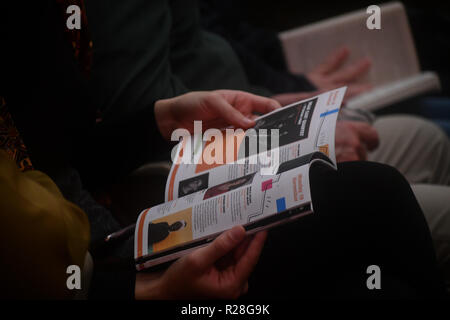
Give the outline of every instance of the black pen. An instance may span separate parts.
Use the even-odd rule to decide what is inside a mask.
[[[107,236],[106,237],[104,241],[107,243],[111,243],[111,242],[119,240],[125,238],[129,236],[134,232],[136,224],[132,224],[120,230],[110,234]]]

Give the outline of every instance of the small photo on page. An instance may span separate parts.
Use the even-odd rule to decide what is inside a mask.
[[[148,225],[148,253],[158,252],[190,241],[193,239],[192,230],[192,207],[173,214],[151,221]]]
[[[251,184],[253,180],[255,173],[253,173],[253,174],[238,178],[219,185],[215,186],[211,188],[206,191],[203,199],[205,200],[215,196],[217,196],[232,190],[234,190],[243,186]]]
[[[282,146],[308,138],[309,129],[317,101],[317,97],[294,105],[285,107],[274,113],[262,118],[258,119],[254,128],[257,130],[262,129],[279,129],[279,146]]]
[[[182,197],[199,191],[208,188],[209,173],[205,173],[205,174],[197,176],[182,181],[181,180],[179,184],[178,197],[180,198]]]

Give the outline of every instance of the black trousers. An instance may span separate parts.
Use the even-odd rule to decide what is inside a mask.
[[[430,234],[426,221],[409,185],[402,175],[389,166],[366,162],[341,163],[336,171],[317,166],[311,169],[311,180],[314,214],[271,230],[257,266],[249,280],[249,291],[245,298],[373,298],[438,297],[444,295],[444,286],[437,268],[436,259]],[[366,269],[373,264],[380,268],[380,290],[369,290],[366,283],[369,276]]]

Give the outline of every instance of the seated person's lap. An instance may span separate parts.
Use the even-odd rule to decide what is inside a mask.
[[[338,171],[321,172],[317,170],[312,173],[312,189],[315,213],[296,222],[271,230],[259,263],[251,278],[249,289],[249,297],[259,296],[287,297],[298,296],[332,296],[369,294],[394,295],[400,290],[405,294],[413,296],[419,292],[432,294],[442,289],[430,235],[424,217],[406,180],[394,169],[380,164],[359,162],[341,164]],[[384,292],[369,293],[366,286],[367,274],[367,267],[374,264],[378,265],[385,276]],[[345,288],[338,287],[345,283]]]

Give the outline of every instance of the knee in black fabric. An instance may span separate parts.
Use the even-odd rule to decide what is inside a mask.
[[[373,190],[380,187],[384,192],[388,189],[398,190],[402,188],[406,188],[402,191],[410,191],[409,184],[400,172],[393,167],[383,164],[365,161],[359,161],[357,162],[346,162],[338,164],[338,170],[336,171],[326,167],[313,164],[311,168],[311,182],[312,192],[316,192],[319,190],[327,190],[339,192],[341,188],[332,190],[331,187],[346,187],[346,190],[359,190],[363,187]]]
[[[387,165],[367,161],[363,162],[348,162],[339,164],[337,171],[319,166],[312,166],[310,174],[310,181],[314,210],[320,212],[325,212],[341,210],[348,214],[352,211],[359,213],[364,210],[366,216],[375,213],[378,221],[383,215],[387,215],[389,211],[396,209],[400,211],[405,211],[405,208],[415,208],[411,211],[417,211],[418,207],[417,202],[407,181],[396,169]]]

